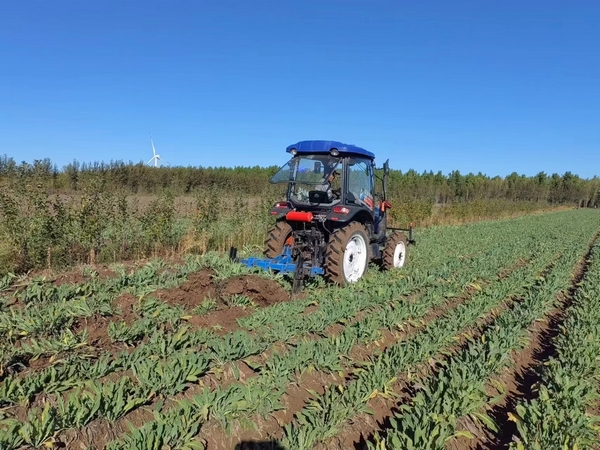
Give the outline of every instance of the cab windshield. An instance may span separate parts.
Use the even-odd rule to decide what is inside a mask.
[[[335,169],[339,169],[340,161],[340,157],[333,157],[329,155],[303,155],[294,157],[286,164],[280,168],[278,172],[274,175],[270,181],[272,183],[285,183],[294,182],[306,184],[311,184],[315,185],[323,183]]]
[[[328,155],[313,155],[295,156],[272,177],[271,183],[289,183],[288,198],[293,202],[309,204],[322,203],[332,203],[339,200],[340,184],[341,158]]]

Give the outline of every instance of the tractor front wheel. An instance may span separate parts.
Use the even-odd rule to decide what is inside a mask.
[[[358,281],[365,274],[370,258],[370,251],[368,235],[364,226],[356,222],[337,230],[330,235],[325,254],[325,274],[332,281],[340,285],[344,285]]]
[[[391,269],[404,267],[403,266],[406,260],[408,242],[406,237],[403,233],[395,231],[387,237],[383,255],[383,267],[388,270]]]
[[[264,243],[265,249],[264,255],[269,258],[274,258],[281,255],[283,252],[285,245],[293,245],[292,228],[286,221],[279,221],[267,232],[267,236]]]

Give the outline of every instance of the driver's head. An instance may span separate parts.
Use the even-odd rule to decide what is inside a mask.
[[[335,170],[333,170],[328,179],[329,182],[331,182],[337,177],[335,176],[339,176],[339,172]]]

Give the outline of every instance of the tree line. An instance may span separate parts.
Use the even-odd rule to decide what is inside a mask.
[[[275,220],[268,210],[283,194],[282,186],[269,184],[269,178],[277,171],[277,167],[158,167],[120,161],[85,163],[73,162],[60,169],[48,159],[19,163],[6,155],[0,158],[0,274],[46,268],[60,268],[82,263],[107,263],[155,256],[214,250],[225,251],[231,246],[261,248],[266,231]],[[531,178],[514,173],[504,177],[489,177],[482,174],[441,173],[391,170],[387,196],[393,205],[390,216],[392,226],[404,226],[413,221],[417,229],[431,225],[453,224],[519,215],[563,207],[596,207],[600,201],[600,178],[583,179],[569,172],[549,175],[542,172]]]
[[[60,169],[48,159],[17,163],[13,158],[3,155],[0,159],[0,181],[7,184],[37,182],[57,193],[70,194],[93,186],[101,190],[134,194],[158,195],[168,190],[173,196],[192,195],[199,190],[212,189],[232,191],[239,190],[250,196],[261,196],[266,192],[276,192],[278,188],[269,184],[268,180],[277,170],[277,166],[265,167],[153,167],[140,163],[119,161],[82,163],[75,160]],[[392,170],[390,176],[389,191],[390,197],[403,201],[424,201],[428,203],[445,205],[460,202],[482,201],[495,199],[555,204],[569,204],[581,207],[597,207],[600,202],[600,178],[584,179],[570,172],[548,174],[541,172],[533,176],[520,175],[514,172],[504,177],[490,177],[481,173],[462,174],[457,170],[447,174],[441,173]]]

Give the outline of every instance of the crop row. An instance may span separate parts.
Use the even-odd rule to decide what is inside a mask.
[[[35,427],[37,429],[55,432],[57,429],[66,428],[69,423],[72,426],[81,426],[94,417],[106,417],[106,409],[94,409],[90,407],[86,410],[80,402],[80,398],[86,398],[92,396],[91,392],[100,392],[96,385],[92,385],[88,384],[84,390],[75,391],[75,393],[68,396],[67,405],[63,407],[55,414],[51,416],[56,418],[50,422],[52,426],[49,425],[45,427],[41,426]],[[251,345],[242,346],[240,354],[240,343],[247,342],[242,340],[239,334],[232,334],[233,338],[239,337],[237,340],[226,337],[218,348],[222,351],[221,352],[215,351],[215,346],[211,347],[212,353],[218,357],[216,359],[221,362],[243,357],[256,352],[256,347]],[[180,384],[182,380],[189,381],[190,372],[173,371],[171,383],[160,382],[160,380],[138,377],[138,383],[142,379],[147,380],[143,385],[156,387],[156,392],[160,392],[166,394],[173,394],[183,389],[184,385]],[[144,391],[133,390],[128,392],[129,397],[129,401],[124,404],[137,405],[140,400],[145,398],[148,393]],[[100,375],[106,375],[108,367],[111,367],[105,360],[103,366],[97,363],[94,370],[90,372]],[[288,363],[287,372],[297,370],[302,367],[304,363],[297,353],[296,356],[296,362],[291,368]],[[283,388],[287,382],[287,377],[273,377],[277,380],[276,384],[269,382],[272,392],[278,383]],[[32,389],[23,389],[23,384],[19,383],[19,389],[13,389],[14,392],[22,392],[23,398],[27,398],[31,393]],[[76,419],[71,419],[65,410],[76,410],[81,412],[81,416]],[[112,407],[121,412],[112,417],[120,417],[125,411],[110,403],[105,408]],[[44,385],[44,379],[42,378],[32,386],[34,390]],[[258,391],[253,386],[245,386],[243,390],[248,393]],[[172,365],[174,355],[170,355],[164,366],[168,366]],[[136,365],[122,365],[133,370],[137,376],[138,370]],[[269,373],[273,374],[278,364],[270,364]],[[463,284],[468,281],[472,281],[472,275],[467,274],[467,278],[460,280]],[[414,311],[408,303],[408,308],[403,312],[406,318],[408,312]],[[370,322],[371,326],[379,327],[380,324],[371,320]],[[129,384],[120,384],[123,389],[131,387]],[[78,407],[68,407],[69,400]],[[495,264],[501,265],[502,261],[500,257]],[[270,399],[277,399],[278,395],[273,396],[271,392]],[[353,330],[360,330],[360,324],[353,328]],[[233,391],[231,389],[227,391],[228,398]],[[141,365],[148,361],[145,359],[141,359]],[[89,400],[87,404],[92,405],[96,403]],[[42,435],[37,438],[41,439],[49,437]],[[385,318],[385,314],[380,314],[378,317]],[[480,264],[474,264],[472,268],[482,265]],[[262,377],[261,380],[269,379],[269,377]],[[62,388],[69,386],[68,381]],[[428,296],[430,300],[436,296]],[[191,374],[192,378],[199,374]],[[493,271],[496,265],[491,265]],[[199,343],[196,339],[193,343],[197,344]],[[58,391],[62,386],[56,386]],[[249,404],[256,404],[256,402],[249,402]],[[265,391],[265,389],[257,389],[260,391]],[[43,413],[39,417],[45,417]],[[55,417],[61,417],[60,421]],[[10,384],[5,382],[6,387]],[[371,331],[371,335],[376,329]],[[317,344],[314,348],[319,348]],[[33,439],[28,435],[28,439]],[[37,442],[36,439],[31,442]],[[488,269],[488,274],[491,274]],[[274,392],[277,393],[277,388]],[[35,411],[32,416],[35,416]]]
[[[381,323],[367,319],[347,327],[340,336],[335,336],[327,340],[309,341],[302,342],[287,354],[276,357],[260,369],[263,379],[274,373],[286,373],[288,378],[293,373],[314,367],[334,371],[341,368],[340,363],[348,352],[352,345],[356,343],[358,337],[375,339],[379,336],[377,327],[364,327],[365,324],[376,324],[380,326],[386,322],[390,327],[399,326],[409,317],[405,315],[414,305],[407,303],[404,312],[401,305],[397,305],[399,314],[394,317],[393,310],[388,311],[392,317],[386,318],[384,313],[380,317]],[[275,384],[272,386],[272,390],[281,389],[281,375],[273,378]],[[145,426],[147,431],[156,430],[156,424],[150,423]],[[233,403],[230,413],[235,414],[242,412]],[[243,412],[247,415],[257,409],[245,407]],[[131,441],[126,440],[123,448],[127,448],[127,445],[132,445]],[[426,296],[430,302],[436,299],[436,296]],[[239,388],[239,386],[230,386],[229,392]],[[418,305],[411,311],[417,313],[419,309]],[[436,300],[440,302],[439,292]],[[446,294],[450,294],[451,291],[446,290]],[[360,367],[366,365],[359,362]],[[418,320],[419,314],[414,316]],[[262,388],[266,386],[261,383]],[[428,309],[433,305],[429,304]]]
[[[123,267],[118,277],[102,279],[93,276],[91,281],[78,285],[67,284],[56,286],[41,279],[34,279],[25,289],[14,294],[24,304],[23,308],[8,307],[5,311],[0,311],[0,377],[11,366],[23,360],[37,359],[42,356],[49,356],[77,348],[85,343],[85,332],[78,335],[70,330],[76,322],[96,315],[109,317],[118,312],[113,305],[115,299],[125,291],[140,298],[157,289],[174,287],[185,281],[190,274],[208,266],[214,270],[216,279],[229,277],[239,273],[250,273],[247,269],[211,254],[200,257],[191,257],[184,265],[167,268],[164,262],[156,261],[148,264],[136,271],[127,274]],[[153,316],[153,320],[146,320],[138,323],[137,330],[124,329],[121,323],[112,325],[110,332],[115,341],[129,342],[146,334],[149,327],[161,319],[178,320],[185,315],[173,309],[169,311],[163,308],[162,312]],[[147,301],[141,306],[146,307],[146,316],[151,317],[147,310],[152,309],[151,302]],[[160,306],[154,303],[155,314]],[[144,308],[139,311],[144,314]],[[72,342],[71,346],[66,344]]]
[[[521,301],[501,315],[482,335],[480,339],[474,340],[431,377],[421,382],[416,394],[411,403],[402,405],[385,433],[377,435],[370,445],[372,449],[404,448],[409,449],[443,449],[452,438],[474,438],[470,431],[458,427],[459,419],[467,416],[473,421],[493,432],[498,430],[484,409],[502,397],[491,397],[485,386],[493,382],[491,378],[511,363],[510,353],[523,348],[528,344],[529,328],[535,320],[541,319],[555,307],[558,294],[567,290],[571,285],[571,274],[584,251],[580,245],[566,250],[564,255],[557,263],[540,281],[535,289],[527,293]],[[503,391],[501,384],[498,390]]]
[[[67,330],[75,320],[97,315],[110,316],[115,312],[111,304],[116,295],[126,291],[139,293],[141,289],[146,292],[180,283],[183,276],[198,267],[199,262],[196,260],[180,269],[176,274],[164,272],[156,274],[160,266],[148,265],[133,274],[122,274],[117,280],[100,282],[96,280],[79,286],[65,285],[58,287],[37,281],[30,284],[25,291],[19,294],[29,307],[22,309],[13,309],[0,315],[0,334],[5,333],[9,340],[22,339],[17,345],[0,348],[2,359],[7,367],[13,361],[25,358],[35,359],[43,355],[49,355],[79,347],[85,340],[85,335],[73,338],[73,333]],[[324,317],[330,323],[335,323],[338,317],[330,314],[339,311],[336,304],[331,308],[327,308],[327,300],[320,299],[321,307],[318,314],[307,318],[316,325],[297,324],[296,329],[291,329],[289,322],[286,330],[263,328],[269,330],[270,336],[264,338],[272,342],[290,337],[302,329],[318,329]],[[143,319],[128,327],[123,323],[111,323],[109,334],[113,340],[130,344],[145,336],[153,323],[159,321],[165,314],[152,317],[156,320]],[[272,323],[281,324],[279,320],[271,320],[290,309],[304,308],[312,301],[287,303],[280,307],[281,311],[258,311],[256,316],[262,316],[253,323],[257,324],[266,320]],[[354,311],[341,311],[340,319],[353,315],[367,304],[363,301],[350,302]],[[402,292],[410,292],[416,289],[427,287],[427,276],[412,286],[408,282]],[[179,320],[184,314],[171,308],[168,320]],[[459,266],[455,265],[445,268],[446,275]],[[242,325],[249,325],[254,315],[251,315]],[[221,263],[221,277],[227,265]],[[72,347],[66,346],[64,342],[74,342]],[[43,339],[35,339],[38,334],[43,335]],[[23,341],[24,336],[32,343]],[[362,298],[359,291],[355,297]],[[237,269],[227,269],[235,273]],[[53,330],[60,330],[57,335]],[[428,276],[430,284],[432,276]]]
[[[600,417],[591,411],[600,399],[600,392],[598,384],[600,377],[600,361],[598,357],[600,353],[600,244],[596,244],[592,249],[589,269],[574,299],[574,305],[569,309],[565,320],[553,342],[557,354],[544,365],[542,378],[537,391],[537,398],[517,404],[516,411],[509,416],[516,424],[518,432],[511,447],[518,449],[542,450],[552,448],[575,448],[584,449],[591,448],[598,444]]]
[[[104,376],[115,371],[129,369],[138,359],[138,354],[144,359],[148,353],[162,354],[162,349],[153,350],[153,343],[172,339],[176,343],[180,343],[183,335],[187,337],[186,345],[205,345],[210,339],[214,348],[229,348],[232,353],[239,354],[238,345],[232,345],[230,336],[226,345],[218,345],[215,336],[204,330],[195,333],[163,332],[164,336],[158,339],[154,330],[152,339],[146,344],[139,345],[131,355],[127,352],[121,353],[113,361],[103,358],[97,362],[82,360],[75,355],[60,366],[53,366],[39,373],[22,378],[10,377],[0,386],[0,402],[25,401],[44,386],[44,380],[52,380],[51,388],[63,390],[74,384],[73,377],[75,373]],[[368,309],[373,315],[382,304],[377,316],[385,315],[389,311],[392,300],[402,294],[406,295],[425,284],[411,278],[401,280],[410,287],[387,288],[381,285],[372,284],[367,288],[379,295],[366,296],[361,289],[351,294],[346,293],[343,303],[339,298],[340,290],[335,290],[319,299],[319,310],[304,316],[289,325],[282,325],[274,331],[267,327],[260,335],[261,345],[267,345],[309,333],[322,332],[325,327],[334,323],[347,321],[358,312]],[[131,344],[166,322],[175,327],[183,315],[183,311],[179,308],[167,305],[149,297],[139,304],[138,311],[142,318],[129,325],[119,322],[111,322],[108,331],[113,340]],[[431,299],[436,297],[439,288],[446,288],[445,296],[452,295],[447,290],[447,286],[453,277],[458,288],[476,280],[476,276],[470,275],[475,269],[479,269],[480,277],[490,276],[504,264],[504,255],[493,254],[480,256],[471,260],[457,261],[444,267],[444,271],[436,271],[438,289],[431,289],[426,293]],[[259,310],[249,317],[260,314],[262,322],[265,317],[276,316],[280,317],[290,305],[295,309],[299,303],[304,308],[309,304],[317,301],[314,294],[305,302],[297,302],[285,303]],[[62,346],[56,350],[65,350],[63,339],[42,341],[47,346],[38,352],[42,353],[49,346],[59,342]],[[234,343],[250,337],[236,333]],[[81,339],[71,339],[73,346],[81,344]],[[440,276],[446,277],[448,281],[440,283]],[[65,387],[57,383],[61,379],[65,380]],[[431,281],[433,277],[427,274],[424,279]],[[222,352],[217,352],[219,359],[223,359]],[[62,333],[71,333],[68,329]],[[465,273],[463,278],[458,275]],[[430,303],[422,303],[426,306]]]
[[[82,384],[81,373],[72,373],[67,377],[72,381],[61,384],[59,379],[50,377],[55,394],[68,390],[64,395],[51,396],[42,409],[30,409],[28,421],[19,424],[9,419],[2,422],[0,429],[15,440],[7,448],[17,448],[20,442],[42,442],[59,430],[84,426],[93,418],[103,418],[109,422],[119,420],[134,408],[155,398],[174,396],[193,384],[207,371],[217,369],[225,363],[262,352],[276,342],[289,342],[284,352],[274,354],[255,368],[259,375],[240,383],[214,389],[205,388],[190,401],[181,401],[174,407],[164,409],[159,401],[154,420],[135,432],[127,433],[110,448],[138,448],[134,442],[155,442],[179,447],[184,442],[199,446],[196,436],[203,422],[213,419],[227,427],[234,420],[245,420],[249,425],[253,414],[269,415],[281,408],[280,397],[301,372],[311,366],[327,372],[346,367],[351,370],[351,380],[344,390],[353,384],[373,361],[383,358],[395,345],[380,353],[376,351],[370,362],[352,361],[348,356],[351,349],[359,343],[373,342],[381,336],[381,329],[392,329],[412,320],[416,321],[432,308],[441,305],[446,297],[459,296],[464,288],[477,291],[476,299],[496,286],[515,281],[528,270],[539,271],[559,249],[572,245],[593,226],[590,221],[576,226],[556,246],[551,228],[535,238],[532,231],[515,236],[505,247],[498,246],[501,236],[491,238],[474,253],[456,261],[438,258],[425,270],[394,274],[392,288],[385,285],[385,274],[375,274],[362,282],[349,288],[310,292],[308,302],[318,305],[317,311],[300,316],[279,316],[279,323],[290,323],[289,328],[279,328],[270,316],[250,334],[240,331],[221,338],[205,330],[185,331],[179,335],[180,344],[170,339],[177,333],[158,331],[137,347],[132,355],[152,342],[152,348],[162,345],[162,352],[153,356],[153,351],[138,353],[139,361],[128,365],[126,351],[112,359],[104,356],[95,375]],[[4,390],[11,402],[27,400],[47,383],[39,380],[32,392],[18,383],[42,372],[27,375],[20,380],[10,376],[1,387],[14,386]],[[520,258],[532,259],[530,268],[518,268],[510,275],[501,277],[500,283],[492,282],[500,269],[514,264]],[[147,298],[141,303],[168,317],[172,312],[175,319],[179,313]],[[322,331],[332,323],[345,323],[346,327],[339,335],[329,336]],[[103,380],[107,374],[128,369],[131,375]],[[460,305],[429,325],[426,330],[460,309]],[[530,289],[533,283],[521,280],[519,288]],[[406,293],[422,290],[414,299],[406,298]],[[354,317],[362,311],[369,311],[368,315],[355,321]],[[127,333],[127,327],[113,330],[113,334]],[[187,419],[172,420],[179,413],[186,414]],[[121,365],[106,369],[122,356]],[[472,319],[463,319],[466,326],[478,316],[473,312]],[[90,361],[80,360],[83,370]],[[460,247],[462,255],[469,245]],[[181,322],[173,322],[174,328],[181,326]],[[482,308],[484,300],[475,301]],[[280,304],[272,309],[282,311]],[[199,355],[195,350],[199,347],[203,349]],[[262,314],[268,308],[254,312]],[[106,393],[99,393],[101,388],[107,389]],[[446,343],[453,340],[445,335]],[[419,277],[428,278],[424,283]]]
[[[202,359],[203,365],[196,360],[190,345],[199,345],[204,335],[190,334],[185,342],[185,348],[177,350],[172,345],[164,347],[160,355],[168,359],[156,361],[148,351],[148,346],[141,346],[131,355],[125,354],[116,362],[110,362],[105,359],[98,361],[85,371],[91,376],[105,376],[119,365],[121,370],[128,369],[133,372],[136,380],[135,385],[124,378],[117,384],[110,384],[111,388],[119,387],[120,391],[116,398],[123,399],[116,404],[112,402],[102,402],[102,383],[85,383],[83,388],[77,389],[69,394],[64,402],[60,401],[52,414],[37,410],[31,410],[29,425],[18,432],[31,444],[42,442],[59,429],[83,426],[94,418],[103,417],[113,421],[156,394],[173,395],[183,390],[186,382],[192,382],[207,369],[208,359]],[[254,409],[246,408],[246,412],[260,411],[260,405],[266,402],[270,405],[276,404],[291,374],[304,366],[305,360],[297,351],[294,358],[274,358],[261,378],[245,386],[238,385],[225,390],[217,389],[210,398],[226,400],[224,407],[242,396],[247,405],[251,405]],[[15,397],[26,399],[42,387],[46,393],[50,391],[59,392],[80,383],[75,376],[80,370],[81,364],[75,364],[62,375],[70,376],[63,385],[57,382],[55,368],[47,369],[37,377],[6,380],[4,398]],[[225,336],[221,341],[208,341],[210,359],[220,364],[251,355],[258,352],[256,345],[249,345],[243,334],[239,332]],[[370,318],[365,318],[371,327],[370,335],[382,324]],[[211,416],[228,418],[225,411],[220,416],[216,405],[211,410]],[[253,393],[263,392],[267,394],[263,400],[252,399]],[[358,323],[351,330],[365,331],[365,327]],[[407,309],[403,311],[404,317],[414,309],[407,303]],[[41,434],[35,437],[28,428],[39,430]],[[181,333],[176,341],[179,345],[186,334]],[[273,408],[269,406],[265,412],[273,412]],[[46,417],[49,422],[39,424]],[[379,314],[380,319],[385,319],[385,314]],[[325,348],[314,342],[316,348]],[[280,376],[284,369],[286,376]],[[429,300],[436,297],[428,296]],[[159,334],[154,340],[159,340]],[[63,365],[65,369],[71,366]]]
[[[356,342],[356,337],[360,336],[364,339],[371,335],[375,340],[378,332],[376,327],[366,329],[361,321],[354,326],[348,327],[342,336],[325,340],[307,341],[286,354],[282,355],[277,354],[264,365],[258,368],[260,375],[243,383],[235,383],[224,389],[218,388],[214,390],[206,389],[192,398],[193,408],[186,401],[179,406],[171,409],[166,413],[176,417],[185,413],[198,415],[200,406],[207,413],[208,417],[221,423],[224,428],[229,429],[234,419],[240,419],[244,417],[249,421],[254,414],[265,416],[273,413],[282,408],[279,400],[289,383],[295,381],[300,373],[313,367],[332,372],[343,369],[340,363]],[[138,439],[140,433],[145,433],[146,439],[159,439],[156,434],[158,430],[157,423],[149,422],[142,428],[122,437],[121,441],[113,444],[113,449],[138,448],[133,445]],[[206,396],[215,396],[226,401],[213,403],[206,402]],[[251,392],[244,392],[249,387],[255,390],[254,395],[250,396]],[[357,335],[356,331],[363,329],[367,335]],[[316,349],[324,350],[320,356]],[[365,323],[373,324],[366,318]],[[395,323],[393,317],[389,323]],[[367,364],[359,363],[363,367]]]
[[[410,336],[406,340],[400,341],[380,353],[373,354],[368,363],[358,369],[352,374],[350,382],[340,386],[331,386],[324,395],[314,399],[300,412],[296,415],[294,422],[285,428],[285,436],[282,442],[286,448],[308,449],[338,434],[346,423],[359,413],[369,412],[368,401],[378,395],[388,396],[392,394],[391,388],[400,373],[410,373],[417,364],[424,362],[455,342],[461,331],[475,324],[479,318],[489,313],[513,297],[522,295],[534,286],[536,278],[548,265],[554,262],[551,254],[537,260],[531,265],[517,270],[509,276],[477,293],[464,304],[460,304],[440,318],[429,323],[423,331]]]
[[[286,436],[283,443],[290,448],[310,448],[313,444],[337,433],[336,426],[347,420],[355,411],[359,411],[366,406],[366,401],[378,392],[386,392],[391,379],[401,370],[417,363],[408,356],[416,353],[413,341],[417,339],[422,339],[422,335],[416,335],[404,342],[387,349],[384,355],[393,354],[392,361],[386,361],[381,364],[363,372],[347,386],[342,389],[331,389],[323,396],[315,400],[311,405],[298,415],[297,421],[286,429]],[[590,235],[596,226],[587,225],[577,229],[571,229],[563,236],[561,242],[557,245],[551,239],[547,241],[541,240],[544,245],[537,245],[540,257],[544,252],[548,254],[560,249],[571,252],[581,247],[581,235]],[[507,291],[500,291],[492,292],[490,301],[477,304],[481,295],[469,300],[468,305],[459,305],[456,309],[459,315],[464,309],[481,307],[486,308],[511,292]],[[443,326],[438,336],[436,328],[432,335],[431,343],[441,348],[444,344],[443,339],[451,339],[452,333],[444,334]],[[448,322],[450,329],[454,325],[453,318]],[[438,327],[438,322],[432,322],[429,327]],[[466,319],[461,326],[466,326],[470,323]],[[519,285],[515,284],[515,295],[518,291]],[[394,354],[397,348],[400,353]],[[387,383],[383,382],[386,378],[387,369]],[[499,296],[494,300],[494,294]],[[424,346],[428,350],[432,347]],[[331,418],[336,416],[337,420]]]

